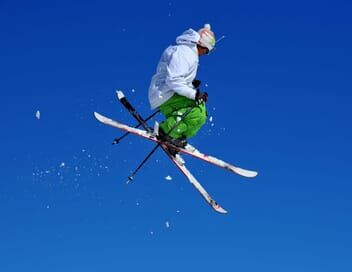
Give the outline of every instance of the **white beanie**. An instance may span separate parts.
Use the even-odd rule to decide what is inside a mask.
[[[201,28],[198,32],[200,36],[199,42],[198,43],[200,46],[208,48],[210,52],[214,47],[216,42],[214,33],[211,31],[211,27],[210,24],[205,24],[203,28]]]

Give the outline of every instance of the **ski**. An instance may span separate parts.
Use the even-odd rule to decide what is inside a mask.
[[[198,181],[185,166],[184,163],[180,162],[180,160],[176,158],[172,155],[169,152],[166,145],[165,144],[161,144],[162,149],[163,149],[168,156],[174,163],[177,167],[186,177],[189,181],[197,190],[209,205],[217,212],[223,214],[227,214],[228,212],[223,208],[213,199],[212,198]],[[177,156],[182,159],[179,155]]]
[[[175,157],[168,151],[167,146],[165,143],[160,142],[160,146],[181,172],[185,175],[188,180],[197,190],[200,194],[205,200],[215,211],[225,215],[228,212],[218,204],[207,192],[199,182],[191,173],[186,167],[184,164],[184,160],[182,158],[179,154]],[[94,112],[94,114],[97,120],[104,124],[116,127],[115,124],[119,124],[119,123],[100,114],[96,112]]]
[[[257,176],[257,172],[240,168],[240,167],[235,166],[209,155],[203,154],[192,145],[188,144],[183,148],[174,146],[169,143],[164,143],[162,144],[171,146],[181,152],[202,160],[217,166],[244,177],[251,178]],[[162,142],[155,136],[153,132],[150,132],[136,128],[134,128],[118,122],[102,115],[96,112],[94,114],[97,120],[104,124],[120,129],[133,134],[150,140],[157,143],[161,144]]]

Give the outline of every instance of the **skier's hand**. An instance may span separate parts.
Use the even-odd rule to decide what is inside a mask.
[[[195,78],[192,82],[193,87],[196,89],[198,89],[200,87],[201,83],[201,81],[196,79]]]
[[[195,99],[198,104],[199,102],[199,104],[203,102],[205,102],[206,103],[208,99],[208,93],[206,92],[202,93],[204,92],[201,92],[198,88]]]

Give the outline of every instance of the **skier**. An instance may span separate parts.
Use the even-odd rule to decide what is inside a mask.
[[[188,29],[182,34],[176,38],[176,45],[169,46],[163,53],[157,67],[156,73],[152,78],[149,89],[149,99],[152,109],[158,108],[167,119],[161,123],[157,132],[159,139],[170,142],[175,145],[183,148],[187,143],[186,139],[194,136],[206,121],[206,109],[205,104],[208,99],[208,94],[199,90],[200,81],[195,79],[199,60],[199,56],[208,54],[215,47],[215,36],[209,24],[205,24],[198,32],[192,29]],[[178,122],[179,124],[175,127]]]

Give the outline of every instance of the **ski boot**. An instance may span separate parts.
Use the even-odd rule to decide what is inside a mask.
[[[161,141],[169,143],[177,147],[179,147],[184,148],[187,144],[186,138],[174,138],[165,133],[162,129],[163,128],[160,128],[158,123],[156,123],[154,129],[156,136]],[[171,146],[168,146],[167,148],[170,153],[175,157],[178,153],[178,150],[175,148]]]

